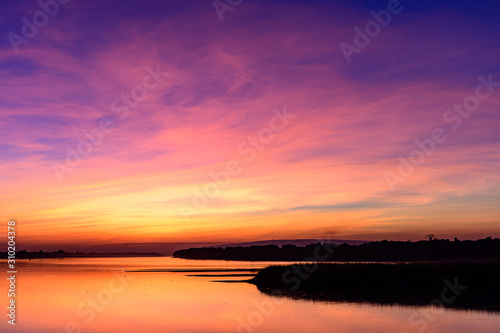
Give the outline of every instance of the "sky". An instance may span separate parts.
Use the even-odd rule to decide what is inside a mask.
[[[4,221],[17,220],[19,248],[45,248],[131,243],[235,242],[274,239],[324,238],[376,240],[417,240],[432,232],[439,238],[474,239],[500,235],[500,117],[498,107],[500,100],[500,4],[496,1],[238,1],[50,1],[5,1],[0,16],[0,216]]]

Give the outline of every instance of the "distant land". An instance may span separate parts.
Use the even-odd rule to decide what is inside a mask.
[[[302,247],[291,244],[280,245],[267,245],[237,246],[193,248],[176,251],[173,255],[176,258],[197,259],[260,261],[328,261],[355,262],[386,261],[390,262],[413,261],[438,261],[461,260],[500,260],[500,239],[488,237],[483,239],[473,241],[469,240],[462,241],[457,239],[453,241],[446,239],[436,239],[431,237],[431,240],[414,242],[408,241],[382,241],[370,242],[357,245],[328,243],[322,243],[310,244]]]
[[[48,258],[67,258],[90,257],[159,257],[163,255],[156,253],[99,253],[93,252],[89,253],[77,252],[73,253],[62,250],[51,252],[37,251],[39,252],[29,252],[25,250],[21,250],[16,252],[15,259],[25,259]],[[1,258],[8,258],[8,253],[6,252],[0,252]]]
[[[258,241],[250,242],[236,243],[221,245],[216,245],[219,247],[236,247],[240,246],[244,247],[249,246],[255,246],[274,245],[281,246],[289,244],[297,246],[305,246],[310,244],[314,244],[319,242],[324,243],[346,244],[353,245],[359,245],[370,242],[369,241],[359,240],[352,240],[332,239],[328,239],[303,239],[273,240]]]
[[[84,253],[156,253],[167,256],[171,256],[175,250],[191,247],[199,247],[214,246],[222,243],[220,242],[152,242],[150,243],[127,243],[105,244],[82,244],[78,243],[70,244],[53,244],[47,245],[23,244],[22,250],[23,249],[29,252],[38,252],[41,250],[45,252],[56,252],[61,249],[69,253],[83,252]],[[0,249],[7,249],[7,244],[0,242]]]
[[[74,244],[37,246],[33,244],[25,244],[24,249],[30,252],[38,252],[41,250],[45,252],[50,252],[57,251],[61,249],[69,253],[81,252],[86,253],[158,253],[165,256],[171,256],[175,251],[193,247],[208,247],[212,246],[223,247],[240,246],[263,245],[275,244],[281,246],[284,244],[293,244],[299,246],[304,246],[313,243],[317,243],[319,239],[307,239],[285,240],[279,239],[277,240],[269,240],[240,243],[216,242],[159,242],[137,243],[98,244],[91,245],[74,243]],[[337,240],[328,240],[337,243],[361,244],[367,241]],[[6,249],[8,244],[0,242],[0,249]]]

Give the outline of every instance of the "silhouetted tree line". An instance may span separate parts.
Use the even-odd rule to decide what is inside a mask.
[[[474,241],[468,240],[463,241],[456,239],[452,241],[445,239],[438,239],[434,238],[428,241],[407,242],[401,241],[378,241],[357,245],[350,245],[346,243],[339,245],[327,244],[333,251],[325,261],[418,261],[451,260],[471,260],[500,259],[500,239],[487,238]],[[177,258],[194,259],[211,259],[257,261],[302,261],[317,257],[318,249],[325,244],[317,243],[301,247],[289,244],[281,247],[273,245],[242,247],[222,247],[195,248],[185,249],[174,252],[173,256]],[[323,257],[327,252],[323,249],[320,253]]]

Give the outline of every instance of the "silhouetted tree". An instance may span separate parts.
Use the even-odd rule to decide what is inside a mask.
[[[435,235],[433,234],[429,234],[424,237],[429,239],[429,241],[432,241],[435,237]]]

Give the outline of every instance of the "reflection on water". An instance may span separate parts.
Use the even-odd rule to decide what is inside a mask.
[[[19,262],[18,267],[18,317],[15,329],[4,319],[0,327],[0,331],[39,332],[142,332],[338,332],[354,333],[379,332],[415,332],[440,333],[444,332],[465,333],[481,332],[488,333],[498,332],[500,325],[500,315],[485,312],[444,310],[427,307],[406,307],[363,304],[313,302],[268,296],[258,291],[255,286],[245,283],[217,283],[212,280],[246,280],[253,274],[252,269],[265,267],[271,263],[253,262],[197,261],[160,257],[150,258],[97,258],[41,259]],[[3,278],[0,287],[4,295],[3,305],[7,305],[7,281]],[[231,269],[231,272],[213,272],[219,269]],[[225,275],[217,278],[211,275]],[[156,272],[139,272],[144,270]]]

